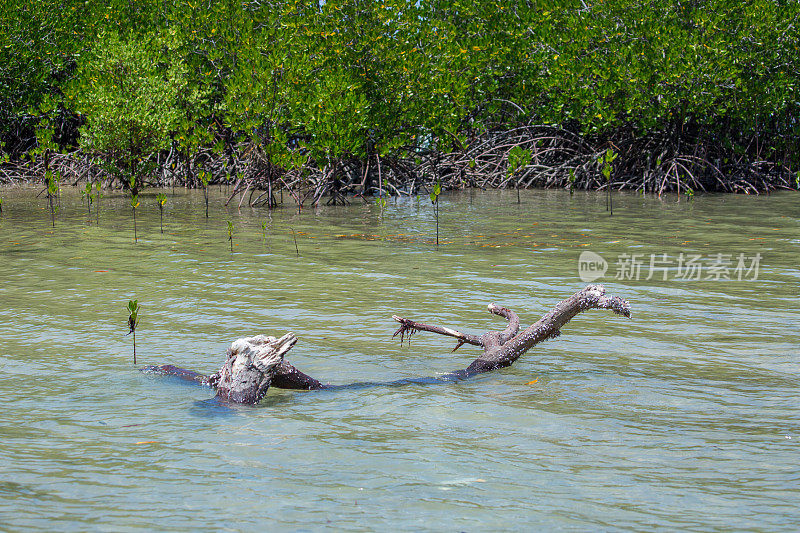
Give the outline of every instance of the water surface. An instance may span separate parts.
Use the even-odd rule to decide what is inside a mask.
[[[627,194],[614,196],[614,217],[608,217],[603,194],[524,191],[519,205],[513,192],[468,192],[441,196],[440,246],[435,245],[435,222],[427,198],[390,200],[384,211],[373,203],[298,211],[224,208],[224,192],[212,190],[210,217],[205,219],[202,194],[169,190],[161,235],[154,190],[141,195],[135,244],[127,198],[110,194],[89,218],[77,192],[65,189],[54,229],[37,189],[4,189],[0,233],[0,520],[8,530],[252,530],[256,528],[387,530],[796,530],[800,522],[800,430],[798,283],[800,279],[797,195],[696,197],[692,202]],[[609,269],[598,281],[632,303],[633,320],[594,310],[578,316],[557,339],[537,346],[510,368],[460,382],[308,392],[272,390],[258,407],[226,407],[214,403],[212,390],[137,371],[142,365],[168,363],[209,373],[221,366],[226,346],[240,335],[296,333],[300,340],[287,358],[306,373],[333,384],[432,376],[467,366],[479,352],[433,334],[415,334],[409,346],[392,339],[394,314],[477,333],[505,326],[485,311],[489,302],[510,306],[528,324],[586,283],[579,278],[578,256],[588,250],[603,256]],[[141,316],[134,367],[125,306],[131,297],[140,300]],[[702,265],[699,280],[677,268],[680,255]],[[749,266],[758,253],[758,273],[734,271],[740,254]],[[639,276],[631,275],[630,254],[641,254]],[[227,219],[236,224],[232,254],[227,239]],[[651,257],[665,259],[649,278]],[[728,267],[709,270],[718,253]]]

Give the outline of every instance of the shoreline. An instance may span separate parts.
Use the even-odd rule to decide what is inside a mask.
[[[589,152],[570,165],[557,161],[536,163],[535,158],[515,170],[505,151],[501,154],[485,153],[479,165],[469,151],[450,153],[428,152],[416,158],[375,157],[365,161],[356,158],[345,159],[321,169],[310,166],[302,169],[284,170],[257,160],[216,155],[209,151],[201,151],[187,163],[168,154],[155,154],[155,167],[152,173],[140,176],[136,191],[157,188],[204,189],[199,173],[207,175],[205,187],[226,187],[230,192],[225,205],[234,201],[239,205],[276,207],[279,197],[295,205],[344,205],[360,199],[429,194],[439,182],[442,191],[526,189],[588,191],[631,191],[660,196],[667,194],[691,196],[702,193],[768,194],[780,190],[799,190],[800,174],[784,168],[769,168],[767,172],[724,175],[716,171],[704,174],[682,174],[677,171],[677,162],[671,162],[671,172],[647,172],[637,175],[624,170],[632,165],[630,160],[606,164],[603,153]],[[68,153],[51,152],[46,158],[16,159],[0,164],[0,186],[35,185],[46,187],[46,176],[49,171],[61,187],[97,182],[105,190],[131,191],[129,185],[97,159],[77,151]],[[642,156],[639,166],[649,159]],[[610,175],[606,180],[604,170]]]

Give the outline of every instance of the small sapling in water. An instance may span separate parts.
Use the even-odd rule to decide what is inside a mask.
[[[139,205],[138,194],[132,194],[130,204],[132,208],[133,214],[134,232],[135,238],[135,242],[138,243],[138,238],[136,224],[136,210]]]
[[[91,215],[91,204],[93,203],[94,197],[93,190],[91,182],[87,182],[84,189],[81,193],[86,200],[87,204],[87,216],[90,217]]]
[[[388,195],[388,192],[385,192],[385,189],[388,189],[388,179],[384,178],[380,182],[379,195],[376,199],[376,205],[380,208],[381,215],[387,204],[386,196]],[[379,165],[379,175],[380,173],[380,159],[378,159]]]
[[[611,183],[610,178],[614,167],[610,164],[619,156],[613,149],[608,148],[603,156],[598,159],[598,164],[602,166],[601,172],[605,179],[607,184],[607,210],[610,210],[610,215],[613,216],[613,206],[611,194]]]
[[[518,172],[522,170],[530,164],[532,158],[532,154],[531,150],[525,149],[518,145],[510,150],[508,154],[508,173],[509,179],[515,178],[515,184],[517,195],[518,204],[521,203],[519,188],[519,176],[516,176]]]
[[[52,223],[52,226],[55,227],[55,214],[58,208],[55,202],[60,190],[57,180],[52,171],[47,170],[45,175],[47,188],[47,194]]]
[[[569,181],[570,185],[569,187],[570,195],[572,196],[574,192],[574,187],[576,179],[575,170],[574,168],[573,168],[569,170]]]
[[[129,332],[128,334],[133,334],[133,361],[136,365],[136,343],[135,334],[139,319],[138,320],[138,315],[139,309],[138,300],[129,300],[127,307],[129,314],[128,320]]]
[[[262,234],[263,244],[269,248],[267,242],[267,237],[268,223],[266,222],[262,222],[261,224]]]
[[[233,244],[234,224],[229,220],[227,221],[228,239],[230,243],[230,248],[231,254],[233,251]]]
[[[165,204],[167,200],[167,196],[163,193],[160,193],[156,196],[156,200],[158,203],[160,214],[160,226],[161,232],[163,235],[163,209]]]
[[[439,243],[439,209],[438,198],[441,193],[441,183],[437,180],[430,197],[434,209],[434,213],[436,224],[436,245],[438,249]]]
[[[299,249],[297,243],[295,232],[293,228],[291,228],[292,233],[296,250],[296,256],[299,257],[300,257],[299,253]]]
[[[205,202],[205,210],[206,218],[209,218],[208,210],[209,210],[208,190],[208,186],[212,177],[212,173],[202,170],[198,173],[198,177],[199,177],[203,186],[203,190]]]

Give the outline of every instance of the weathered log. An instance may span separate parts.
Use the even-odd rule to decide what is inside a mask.
[[[286,361],[284,360],[277,368],[272,380],[272,385],[277,388],[299,390],[317,390],[326,388],[328,387],[312,377],[305,374]]]
[[[220,371],[210,377],[209,382],[217,388],[217,397],[224,401],[248,404],[257,404],[266,393],[279,366],[283,361],[284,356],[294,345],[298,341],[294,333],[287,333],[279,339],[271,336],[258,335],[254,337],[239,339],[233,343],[227,352],[227,359]]]
[[[293,333],[288,333],[279,339],[271,336],[260,335],[252,337],[239,339],[233,343],[227,351],[225,363],[218,372],[210,376],[168,365],[146,367],[143,372],[173,375],[183,379],[214,387],[217,391],[217,398],[223,401],[247,404],[257,404],[266,393],[278,369],[282,365],[284,356],[294,345],[297,340]],[[283,371],[291,375],[291,365]]]
[[[217,389],[217,398],[225,402],[255,404],[265,395],[270,385],[278,388],[300,390],[317,390],[327,387],[317,380],[305,374],[283,359],[285,355],[297,341],[293,333],[289,333],[278,339],[264,335],[236,340],[226,352],[226,362],[218,372],[208,375],[170,365],[150,365],[141,370],[146,373],[174,376],[181,379]]]
[[[507,319],[509,324],[503,331],[489,331],[479,336],[463,333],[450,328],[425,324],[397,316],[392,317],[401,324],[393,337],[400,335],[401,341],[419,331],[425,331],[453,337],[458,341],[453,352],[465,343],[482,347],[484,352],[465,369],[452,372],[433,380],[402,380],[384,385],[399,385],[407,383],[453,381],[468,378],[477,374],[509,366],[531,348],[540,342],[558,336],[562,327],[580,312],[590,309],[609,309],[616,313],[630,318],[630,306],[627,301],[617,297],[606,296],[604,286],[590,285],[561,302],[539,320],[520,333],[520,318],[510,309],[493,304],[488,305],[489,312]],[[227,351],[227,359],[220,371],[208,376],[169,365],[145,367],[145,372],[173,375],[180,378],[216,388],[218,398],[223,401],[250,404],[255,404],[265,395],[270,385],[283,389],[313,390],[332,388],[298,370],[283,358],[298,340],[291,332],[278,339],[261,335],[235,341]]]

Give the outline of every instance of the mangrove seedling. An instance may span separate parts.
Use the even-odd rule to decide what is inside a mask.
[[[134,228],[135,242],[138,243],[138,238],[136,224],[136,210],[139,205],[138,194],[132,194],[130,203],[132,208]]]
[[[574,167],[569,170],[569,176],[568,180],[570,185],[569,189],[571,197],[572,196],[574,192],[574,187],[576,179],[575,171]]]
[[[517,173],[529,165],[532,158],[532,154],[531,150],[522,148],[521,146],[517,145],[510,150],[508,154],[508,175],[509,179],[514,179],[517,194],[518,204],[521,203],[519,188],[519,177]]]
[[[93,203],[94,197],[93,190],[91,182],[87,182],[84,189],[81,193],[86,200],[87,204],[87,214],[90,218],[91,214],[91,204]]]
[[[376,199],[376,204],[379,208],[382,215],[384,209],[387,205],[387,201],[386,196],[388,196],[388,179],[384,177],[380,182],[379,195]],[[378,157],[378,164],[379,176],[380,174],[380,160]]]
[[[437,180],[430,197],[433,207],[436,224],[436,245],[438,249],[439,243],[439,209],[438,198],[441,193],[441,186],[440,181]]]
[[[267,235],[268,223],[266,222],[262,222],[261,225],[262,233],[262,237],[264,245],[268,247],[267,242]]]
[[[0,216],[2,213],[2,206],[3,200],[4,199],[0,198]]]
[[[139,309],[138,300],[129,300],[127,307],[129,314],[128,320],[129,332],[128,334],[133,334],[133,363],[136,364],[136,345],[135,332],[139,322],[138,315]]]
[[[167,200],[167,196],[163,193],[159,193],[156,197],[158,203],[160,214],[160,226],[161,232],[163,235],[163,209],[165,204]]]
[[[198,173],[198,177],[199,177],[203,186],[203,190],[205,202],[205,213],[207,219],[209,216],[208,209],[209,211],[208,186],[212,177],[211,173],[204,170],[202,170]]]
[[[291,228],[292,233],[295,246],[296,250],[296,256],[299,257],[299,249],[297,243],[296,236],[295,232],[293,228]]]
[[[228,239],[230,243],[230,250],[232,254],[233,252],[233,244],[234,224],[229,220],[227,221]]]
[[[613,206],[611,194],[611,184],[610,177],[614,167],[611,164],[618,156],[613,149],[608,148],[603,156],[598,159],[598,164],[603,166],[601,171],[606,181],[607,195],[607,210],[610,210],[610,215],[613,216]]]
[[[687,197],[687,199],[691,201],[693,199],[694,195],[695,194],[693,189],[690,187],[685,190],[685,193]]]
[[[51,170],[47,170],[45,175],[47,188],[47,194],[52,223],[52,226],[55,227],[55,215],[57,208],[55,201],[59,192],[59,187],[58,182]]]

